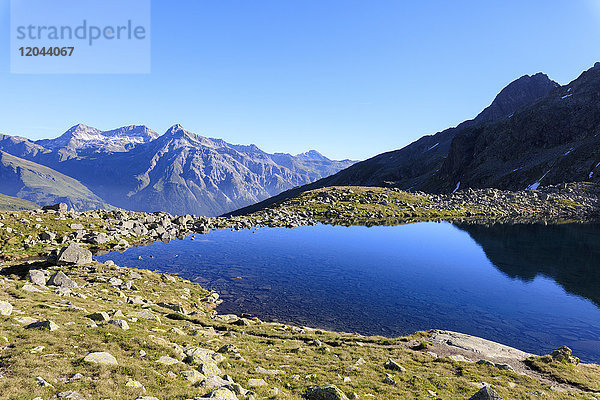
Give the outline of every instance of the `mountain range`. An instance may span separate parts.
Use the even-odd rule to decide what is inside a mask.
[[[600,180],[600,62],[583,73],[571,83],[561,86],[542,73],[524,76],[507,85],[495,98],[492,103],[473,119],[464,122],[455,127],[422,138],[400,149],[384,153],[355,164],[337,173],[301,187],[291,189],[274,197],[235,212],[242,215],[310,190],[332,186],[372,186],[395,187],[405,190],[444,193],[470,188],[494,188],[510,190],[535,189],[541,185],[555,184],[564,182]]]
[[[295,186],[306,184],[332,174],[354,163],[349,160],[333,161],[314,150],[294,156],[283,153],[268,154],[254,145],[232,145],[220,139],[208,138],[191,133],[179,125],[172,126],[163,136],[144,126],[129,126],[109,131],[103,131],[81,124],[73,127],[57,138],[33,141],[17,136],[0,135],[0,193],[32,201],[42,205],[64,201],[77,210],[117,207],[138,211],[166,211],[178,214],[216,215],[255,203]]]

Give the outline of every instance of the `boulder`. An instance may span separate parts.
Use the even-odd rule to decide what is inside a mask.
[[[115,357],[109,353],[105,352],[89,352],[83,359],[84,362],[106,365],[119,365]]]
[[[214,390],[208,394],[208,398],[211,398],[223,400],[238,400],[237,396],[230,390],[224,387],[222,387]]]
[[[46,276],[45,272],[41,270],[30,270],[28,274],[29,276],[30,281],[34,284],[40,286],[46,286],[47,279]]]
[[[109,320],[108,323],[113,325],[123,330],[127,330],[129,329],[129,325],[128,324],[125,320],[119,319],[111,319],[113,320]]]
[[[35,322],[30,324],[25,327],[28,329],[41,329],[46,330],[53,331],[57,330],[60,327],[52,321],[48,320],[44,320],[44,321]]]
[[[61,212],[67,212],[68,210],[68,205],[65,203],[57,203],[59,204],[50,205],[42,207],[42,210],[47,210]]]
[[[400,365],[390,358],[388,358],[384,365],[385,368],[389,370],[401,372],[405,372],[405,368]]]
[[[5,301],[0,301],[0,315],[5,316],[9,316],[12,314],[13,306],[9,302]]]
[[[485,386],[482,388],[469,399],[470,400],[503,400],[503,398],[489,386]]]
[[[566,346],[562,346],[551,353],[552,359],[556,361],[563,362],[576,365],[579,364],[579,358],[572,356],[572,350]]]
[[[334,385],[329,384],[325,385],[316,386],[308,388],[306,392],[306,396],[308,400],[349,400],[347,396],[338,388]]]
[[[39,236],[40,240],[45,241],[51,242],[55,240],[56,238],[56,234],[52,232],[46,231],[39,234]]]
[[[89,250],[79,247],[76,243],[71,243],[66,247],[62,248],[59,254],[57,261],[59,265],[68,264],[82,265],[87,264],[92,262],[92,254]]]
[[[107,312],[96,312],[94,313],[89,315],[86,317],[94,321],[100,322],[104,322],[109,320],[110,318]]]
[[[61,271],[57,272],[51,276],[47,283],[48,285],[61,287],[72,288],[77,287],[77,284]]]

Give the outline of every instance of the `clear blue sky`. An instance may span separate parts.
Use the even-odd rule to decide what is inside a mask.
[[[175,122],[196,133],[242,144],[254,143],[266,151],[295,153],[314,148],[331,157],[363,159],[381,152],[399,148],[425,134],[433,133],[473,117],[490,102],[500,89],[519,76],[543,71],[563,85],[600,60],[600,0],[409,1],[391,0],[199,0],[152,0],[152,73],[145,75],[11,75],[9,53],[9,1],[1,0],[0,23],[4,40],[0,41],[0,133],[37,138],[55,137],[78,122],[106,130],[129,124],[145,124],[161,134]]]

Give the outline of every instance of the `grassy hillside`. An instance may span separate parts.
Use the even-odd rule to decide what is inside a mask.
[[[43,206],[60,202],[66,203],[71,207],[77,210],[105,208],[111,207],[92,192],[85,186],[76,180],[47,167],[16,157],[4,152],[0,151],[0,191],[10,196],[14,196],[34,202]]]
[[[0,193],[0,210],[4,211],[25,210],[30,210],[40,208],[38,205],[32,202],[15,197],[9,196]]]

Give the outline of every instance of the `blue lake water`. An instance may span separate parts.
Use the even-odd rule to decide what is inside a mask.
[[[112,253],[98,257],[100,261],[112,260],[122,266],[153,269],[177,274],[219,292],[224,302],[218,309],[220,313],[250,313],[264,320],[285,322],[328,329],[392,337],[428,329],[446,329],[476,335],[538,354],[545,354],[562,345],[570,346],[576,355],[588,362],[600,362],[600,225],[498,225],[489,227],[478,225],[455,225],[448,223],[420,223],[408,225],[383,227],[350,227],[321,225],[291,229],[273,228],[236,232],[220,230],[186,239],[130,249],[123,253]]]

